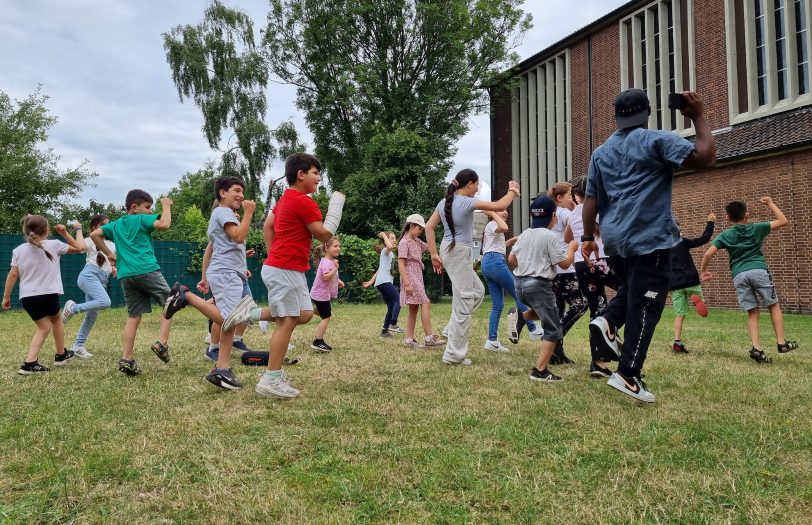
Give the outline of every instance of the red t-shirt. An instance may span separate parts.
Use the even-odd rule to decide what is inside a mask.
[[[324,220],[316,202],[308,195],[289,187],[283,194],[273,209],[274,219],[274,236],[271,248],[264,264],[278,268],[283,269],[305,272],[310,269],[309,258],[311,247],[311,234],[307,228],[308,224]]]

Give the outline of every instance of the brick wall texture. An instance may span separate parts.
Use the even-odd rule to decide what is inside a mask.
[[[723,205],[734,199],[747,201],[752,220],[769,220],[769,210],[757,199],[769,194],[790,220],[790,225],[765,239],[764,250],[784,311],[812,313],[812,237],[808,232],[812,217],[812,150],[796,149],[791,151],[764,153],[754,150],[748,154],[747,159],[699,172],[677,174],[674,179],[673,210],[686,236],[698,236],[702,231],[708,213],[712,211],[718,215],[717,233],[728,226]],[[625,14],[607,24],[580,35],[568,45],[570,60],[572,177],[585,176],[591,151],[615,131],[613,101],[620,89],[619,21]],[[730,126],[729,114],[724,2],[707,2],[694,0],[693,9],[696,90],[703,99],[711,129],[717,130]],[[504,194],[511,176],[511,102],[509,92],[494,90],[492,98],[492,126],[494,199]],[[709,304],[714,307],[737,308],[726,252],[721,252],[710,267],[717,278],[703,286]],[[704,249],[694,249],[695,263],[699,266]],[[641,2],[629,10],[643,7],[648,2]],[[591,127],[590,122],[590,73],[591,77]]]

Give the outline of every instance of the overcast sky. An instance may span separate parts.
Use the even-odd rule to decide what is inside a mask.
[[[127,190],[138,186],[157,196],[172,187],[185,172],[198,170],[207,160],[219,158],[219,154],[208,148],[201,131],[202,115],[191,102],[180,103],[165,58],[161,34],[176,25],[198,23],[207,1],[109,0],[0,0],[0,90],[17,99],[25,98],[41,84],[43,93],[49,97],[47,108],[59,121],[50,131],[49,144],[61,158],[62,167],[74,167],[87,159],[89,168],[99,174],[80,200],[121,203]],[[517,51],[523,60],[625,3],[627,0],[527,0],[524,9],[532,14],[534,25]],[[452,174],[464,167],[474,168],[486,182],[490,174],[490,140],[487,114],[471,117],[469,132],[459,143]],[[269,83],[267,123],[272,127],[285,120],[292,120],[312,148],[313,142],[300,113],[295,106],[295,90],[291,87]],[[268,2],[263,0],[224,1],[227,5],[240,7],[253,18],[256,30],[264,26]],[[276,165],[271,176],[282,175],[281,165]],[[489,187],[484,187],[483,196],[489,195]]]

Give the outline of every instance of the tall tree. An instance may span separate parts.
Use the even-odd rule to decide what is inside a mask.
[[[266,55],[272,71],[284,81],[298,86],[298,106],[303,109],[316,142],[316,151],[328,167],[332,185],[338,187],[362,165],[365,147],[374,135],[394,133],[399,130],[430,136],[424,162],[427,167],[445,163],[453,156],[455,142],[466,133],[469,114],[486,107],[485,83],[518,58],[511,52],[530,25],[530,17],[521,10],[522,0],[277,0],[271,0],[271,11],[264,37]]]
[[[180,99],[192,98],[203,114],[204,120],[203,130],[210,147],[222,152],[220,171],[224,174],[240,175],[247,183],[246,194],[255,199],[260,193],[260,183],[276,152],[272,142],[272,134],[265,122],[267,106],[265,94],[268,78],[268,68],[262,55],[256,48],[252,21],[245,13],[225,6],[216,0],[205,9],[203,20],[199,25],[176,26],[163,36],[166,55]],[[222,136],[229,129],[234,135],[221,146]]]
[[[13,100],[0,90],[0,203],[0,232],[18,233],[20,218],[27,213],[46,214],[58,214],[61,206],[67,198],[77,197],[96,174],[87,170],[84,163],[73,169],[61,169],[58,165],[60,157],[50,148],[44,147],[48,130],[56,123],[56,118],[50,115],[45,105],[47,98],[38,90],[23,100]]]

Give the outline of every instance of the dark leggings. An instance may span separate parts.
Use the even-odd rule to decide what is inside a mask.
[[[555,293],[562,331],[565,336],[569,330],[587,310],[587,306],[581,293],[579,286],[578,280],[575,273],[565,273],[557,275],[553,282],[553,289]],[[569,304],[569,309],[565,310],[565,304]]]
[[[376,287],[382,296],[387,305],[387,311],[384,322],[383,327],[385,330],[392,324],[397,324],[397,321],[401,306],[400,305],[400,301],[399,292],[391,282],[387,282],[381,284]]]
[[[581,293],[586,299],[590,314],[591,320],[600,315],[607,306],[606,287],[617,290],[618,284],[617,277],[608,264],[608,258],[602,258],[595,262],[591,267],[584,261],[576,262],[575,267]]]

